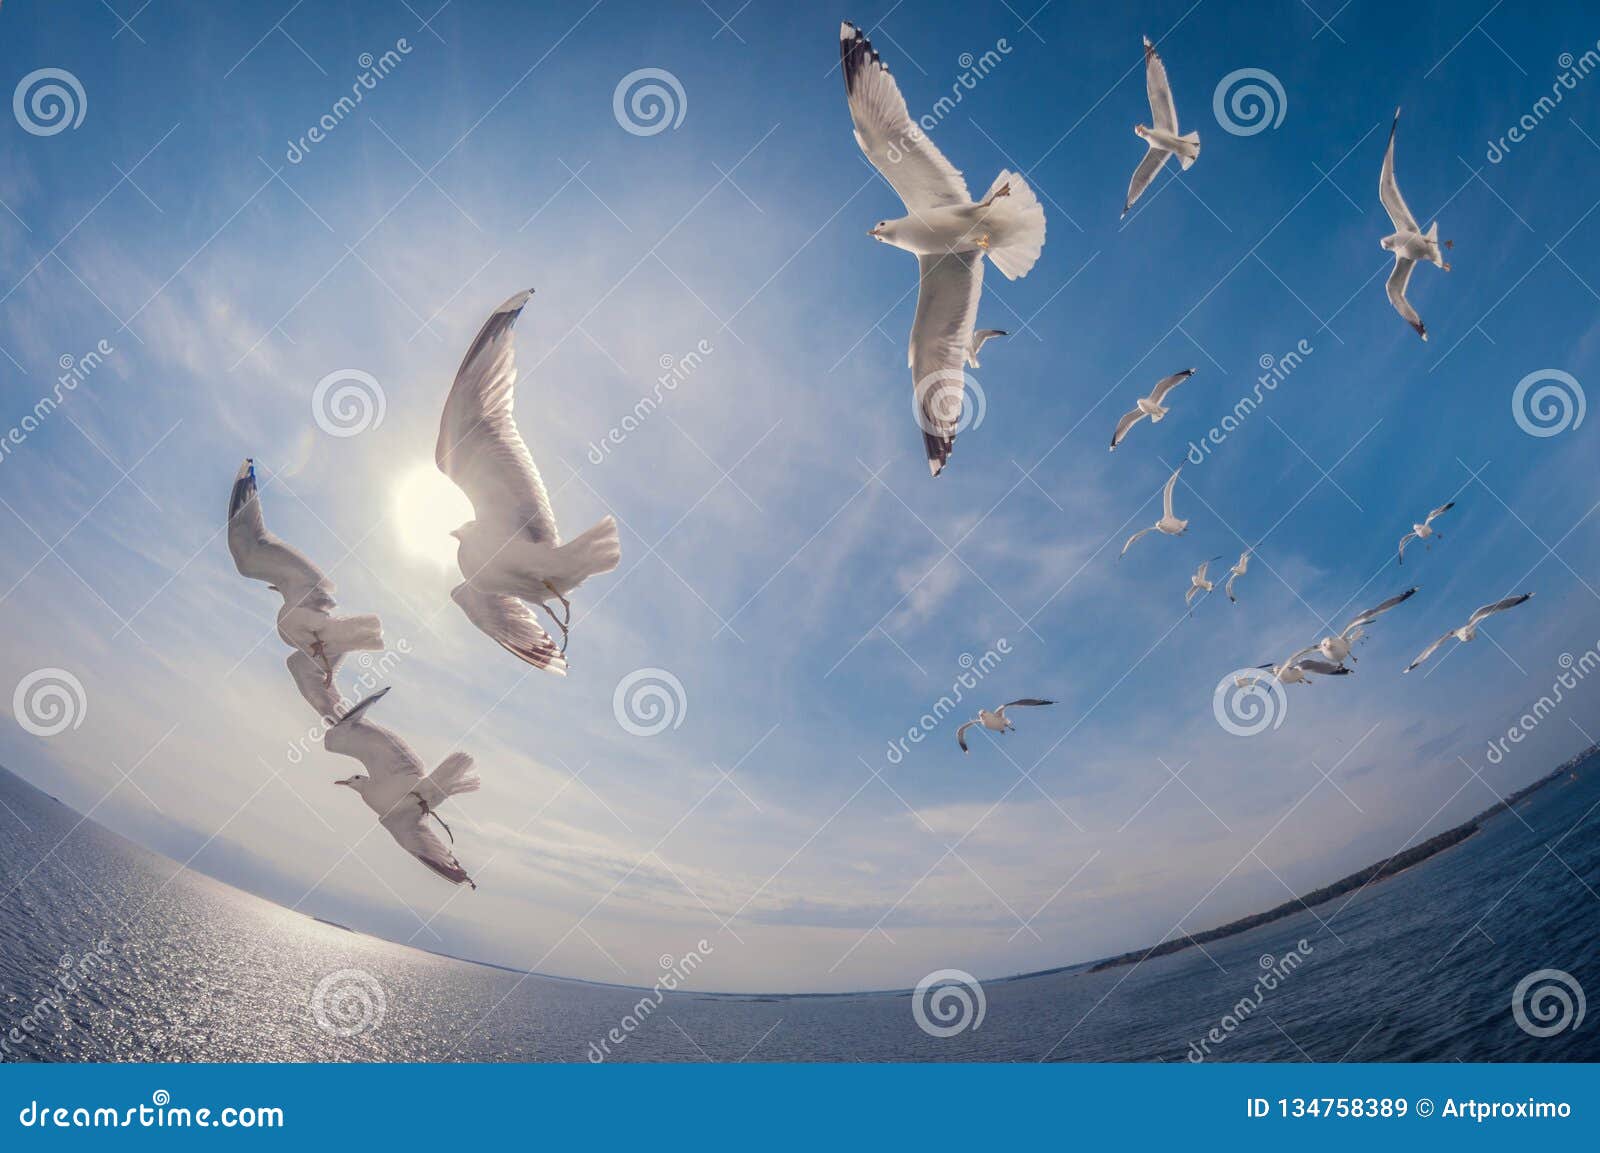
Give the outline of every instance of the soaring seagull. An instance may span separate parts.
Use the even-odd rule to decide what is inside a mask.
[[[1173,491],[1182,466],[1180,465],[1174,472],[1166,483],[1163,490],[1163,515],[1154,525],[1136,532],[1125,542],[1118,559],[1125,554],[1136,540],[1150,532],[1157,531],[1167,535],[1180,535],[1188,528],[1188,520],[1175,517],[1173,509]]]
[[[1187,170],[1200,155],[1200,139],[1197,132],[1179,135],[1176,109],[1164,64],[1149,37],[1143,37],[1146,68],[1146,84],[1153,126],[1135,125],[1133,132],[1147,143],[1148,151],[1132,175],[1122,216],[1126,215],[1172,155],[1178,155],[1182,171]]]
[[[1238,602],[1232,591],[1236,580],[1246,574],[1250,557],[1253,549],[1247,549],[1241,553],[1235,565],[1230,568],[1228,578],[1225,584],[1225,593],[1232,604]]]
[[[1381,615],[1408,600],[1418,591],[1417,587],[1412,587],[1355,616],[1339,633],[1323,637],[1314,648],[1336,665],[1343,665],[1347,659],[1354,660],[1351,651],[1352,643],[1363,636],[1366,626]]]
[[[1381,248],[1394,254],[1395,265],[1386,285],[1388,298],[1395,309],[1418,333],[1423,340],[1427,340],[1426,328],[1415,308],[1409,303],[1406,294],[1412,271],[1418,261],[1427,261],[1449,272],[1451,265],[1443,259],[1436,220],[1424,234],[1398,188],[1394,171],[1395,138],[1400,112],[1397,108],[1380,175],[1380,198],[1396,231],[1381,240]],[[1453,248],[1453,242],[1446,240],[1441,243],[1444,249]]]
[[[1169,408],[1162,403],[1168,393],[1195,373],[1196,368],[1189,368],[1159,380],[1148,397],[1137,397],[1134,408],[1118,419],[1109,447],[1112,451],[1120,444],[1134,424],[1147,417],[1154,423],[1160,422],[1169,412]]]
[[[453,835],[436,811],[449,797],[479,789],[481,780],[473,769],[473,758],[461,753],[450,754],[432,773],[424,775],[422,761],[395,732],[365,719],[365,712],[389,691],[387,687],[364,699],[327,732],[323,740],[326,751],[358,759],[368,772],[333,782],[350,788],[378,815],[380,823],[406,851],[411,853],[430,869],[452,883],[477,887],[453,853],[425,822],[431,816],[453,841]]]
[[[958,743],[964,753],[970,753],[964,735],[966,730],[976,725],[981,725],[989,731],[1004,732],[1012,730],[1016,727],[1006,716],[1006,710],[1015,707],[1033,707],[1054,705],[1054,701],[1045,699],[1023,698],[1005,704],[994,710],[980,709],[977,717],[959,726],[956,733]]]
[[[284,642],[315,661],[322,671],[325,686],[332,686],[335,666],[343,655],[352,651],[382,651],[383,645],[381,622],[377,615],[335,616],[334,584],[305,555],[270,532],[264,524],[253,461],[246,458],[235,477],[229,504],[228,544],[238,572],[245,577],[263,581],[282,596],[284,602],[277,615],[277,632]]]
[[[930,474],[938,476],[950,457],[961,424],[966,362],[975,363],[980,342],[973,339],[986,255],[1009,280],[1027,275],[1040,255],[1046,230],[1043,208],[1022,176],[1003,169],[981,202],[974,203],[963,177],[913,119],[893,77],[861,30],[846,21],[840,28],[841,65],[856,139],[865,156],[902,199],[908,214],[901,219],[881,221],[867,234],[918,256],[919,294],[907,357],[913,379],[915,413],[923,433]]]
[[[1411,531],[1404,535],[1399,542],[1397,563],[1403,564],[1403,555],[1407,544],[1413,540],[1422,540],[1426,548],[1431,548],[1430,538],[1437,537],[1442,540],[1442,533],[1431,527],[1434,520],[1452,508],[1456,502],[1452,500],[1430,512],[1424,522],[1413,524]]]
[[[1417,656],[1404,671],[1409,672],[1427,660],[1440,646],[1453,637],[1463,644],[1476,638],[1478,627],[1487,617],[1520,605],[1532,597],[1532,592],[1510,597],[1494,603],[1480,607],[1473,613],[1466,624],[1448,632],[1432,643]]]
[[[450,594],[470,621],[512,654],[534,666],[564,675],[571,614],[569,594],[591,576],[615,570],[621,558],[616,520],[609,515],[563,546],[546,488],[516,424],[513,408],[515,376],[512,327],[533,292],[515,294],[492,313],[467,351],[443,409],[435,463],[472,501],[476,517],[451,533],[458,541],[458,563],[465,580]],[[559,648],[537,621],[529,605],[541,606],[563,635]],[[548,605],[552,598],[563,606],[561,618]]]

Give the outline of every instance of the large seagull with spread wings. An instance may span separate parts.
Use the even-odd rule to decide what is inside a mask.
[[[866,157],[906,204],[906,217],[878,222],[868,235],[918,256],[919,294],[909,345],[915,416],[922,430],[931,475],[938,476],[952,453],[955,436],[971,418],[964,415],[965,364],[977,362],[974,337],[985,255],[1009,280],[1027,275],[1041,253],[1046,229],[1043,209],[1022,175],[1002,170],[981,202],[973,202],[963,177],[911,116],[895,80],[863,33],[847,21],[840,29],[841,63],[856,140]]]

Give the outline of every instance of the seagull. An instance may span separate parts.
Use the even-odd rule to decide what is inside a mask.
[[[1328,660],[1340,666],[1348,659],[1355,660],[1350,651],[1352,643],[1364,635],[1364,627],[1379,616],[1409,599],[1417,592],[1418,588],[1414,586],[1357,615],[1347,625],[1340,633],[1324,637],[1311,651],[1318,651]]]
[[[1191,577],[1191,583],[1185,595],[1186,606],[1191,605],[1194,597],[1202,591],[1209,593],[1214,589],[1214,582],[1207,579],[1207,570],[1211,560],[1221,559],[1213,556],[1210,560],[1201,562]]]
[[[262,514],[253,459],[245,459],[236,476],[229,503],[228,546],[240,575],[265,582],[284,599],[277,616],[277,630],[282,641],[313,659],[323,671],[325,686],[332,686],[336,662],[350,651],[381,651],[384,645],[380,618],[375,615],[335,616],[334,584],[305,555],[267,530]]]
[[[1426,548],[1430,548],[1429,539],[1436,536],[1442,540],[1442,533],[1431,527],[1432,521],[1454,507],[1455,502],[1452,500],[1430,512],[1424,522],[1412,525],[1412,530],[1400,538],[1397,563],[1403,564],[1403,555],[1406,545],[1413,540],[1423,540]]]
[[[476,517],[451,533],[458,541],[458,563],[465,580],[450,593],[470,621],[516,657],[538,668],[565,675],[571,611],[568,595],[590,576],[615,570],[621,558],[617,522],[609,515],[563,546],[544,483],[517,426],[513,412],[515,375],[512,326],[532,294],[531,289],[512,296],[490,315],[465,355],[443,409],[436,451],[436,465],[470,497]],[[537,621],[529,605],[543,608],[563,636],[559,649]],[[565,614],[558,618],[547,602],[559,601]]]
[[[287,668],[302,696],[324,722],[331,727],[342,715],[346,704],[336,686],[329,680],[321,666],[304,652],[297,649],[287,659]],[[332,671],[336,674],[343,658],[342,653],[330,662]]]
[[[975,363],[979,344],[973,332],[981,293],[984,255],[1010,280],[1025,276],[1037,261],[1045,238],[1045,214],[1036,196],[1021,175],[1003,169],[981,201],[974,204],[963,177],[912,118],[893,77],[861,30],[846,21],[840,28],[841,66],[857,143],[869,161],[901,197],[908,214],[901,219],[880,221],[868,235],[918,256],[919,296],[908,347],[916,410],[932,476],[938,476],[949,459],[960,423],[965,362]]]
[[[1225,585],[1225,592],[1230,602],[1237,603],[1237,599],[1233,594],[1233,587],[1236,580],[1246,574],[1252,550],[1246,549],[1240,556],[1238,561],[1229,571],[1229,576]]]
[[[1118,559],[1127,552],[1132,543],[1149,532],[1158,531],[1168,535],[1181,535],[1187,528],[1189,520],[1176,518],[1173,511],[1173,490],[1182,468],[1181,464],[1170,477],[1163,490],[1163,515],[1155,524],[1134,534],[1125,543]]]
[[[1154,423],[1159,422],[1168,414],[1169,408],[1163,406],[1162,401],[1171,390],[1194,374],[1196,368],[1189,368],[1164,378],[1157,383],[1148,397],[1141,397],[1137,399],[1135,408],[1123,415],[1117,422],[1109,448],[1114,451],[1137,421],[1147,417]]]
[[[477,790],[482,782],[474,770],[472,757],[453,752],[432,773],[424,775],[422,761],[397,734],[364,718],[367,710],[390,691],[385,687],[354,706],[323,738],[326,751],[358,759],[368,771],[333,783],[353,789],[378,816],[379,821],[397,842],[434,872],[455,884],[476,885],[450,850],[425,823],[431,816],[453,841],[453,834],[435,810],[452,796]]]
[[[1451,630],[1429,645],[1404,671],[1408,672],[1417,667],[1429,658],[1439,647],[1452,637],[1463,643],[1469,642],[1476,638],[1479,624],[1490,616],[1517,606],[1531,598],[1532,592],[1510,597],[1494,603],[1480,607],[1473,613],[1465,625],[1457,629]]]
[[[1300,651],[1281,664],[1263,664],[1258,669],[1270,672],[1271,676],[1283,684],[1313,684],[1305,674],[1312,673],[1329,676],[1348,675],[1351,670],[1342,666],[1307,657],[1308,653],[1315,652],[1316,648],[1309,648]],[[1239,676],[1234,679],[1237,686],[1242,688],[1249,682],[1247,677]]]
[[[970,753],[963,734],[967,729],[979,724],[990,731],[1003,732],[1013,730],[1015,726],[1006,715],[1006,710],[1013,707],[1024,707],[1047,706],[1055,704],[1053,700],[1030,698],[1023,698],[1005,704],[993,711],[980,709],[977,717],[959,726],[956,733],[957,741],[964,753]]]
[[[1381,240],[1381,247],[1395,255],[1395,265],[1386,285],[1387,295],[1394,308],[1418,333],[1423,340],[1427,340],[1426,328],[1419,315],[1406,298],[1407,287],[1416,262],[1426,260],[1448,272],[1452,266],[1443,259],[1435,221],[1424,234],[1409,209],[1397,185],[1394,172],[1394,143],[1400,112],[1397,108],[1380,176],[1380,198],[1397,231]],[[1453,248],[1453,241],[1442,241],[1444,249]]]
[[[1154,128],[1136,124],[1133,132],[1148,144],[1148,150],[1132,176],[1123,213],[1124,217],[1160,171],[1170,156],[1177,153],[1182,170],[1187,170],[1200,155],[1200,139],[1197,131],[1180,136],[1175,106],[1164,63],[1149,38],[1143,37],[1147,91]]]
[[[1004,330],[985,329],[974,332],[966,356],[966,363],[974,368],[981,367],[978,357],[978,353],[986,342],[993,338],[1009,336],[1008,332]]]

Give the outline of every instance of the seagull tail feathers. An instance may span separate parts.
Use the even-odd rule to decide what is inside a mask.
[[[621,553],[619,535],[615,519],[608,515],[582,534],[558,548],[555,552],[559,569],[552,579],[569,580],[573,588],[589,577],[614,570],[620,562]]]
[[[457,752],[447,757],[425,779],[437,792],[440,799],[478,790],[481,785],[481,779],[475,771],[473,758],[466,754]],[[430,801],[432,805],[438,802]]]
[[[1009,280],[1026,276],[1040,256],[1046,233],[1045,215],[1036,195],[1020,174],[1004,169],[997,177],[983,201],[990,205],[986,220],[992,232],[988,257]],[[1005,189],[1004,195],[996,195]]]
[[[1187,170],[1197,160],[1200,153],[1200,138],[1198,132],[1191,132],[1178,139],[1193,147],[1179,152],[1178,154],[1182,170]]]
[[[381,619],[373,613],[352,616],[331,618],[318,634],[330,656],[356,651],[381,651],[384,647]]]

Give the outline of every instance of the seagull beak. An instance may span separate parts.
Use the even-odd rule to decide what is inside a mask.
[[[868,230],[867,235],[876,238],[881,238],[881,234],[878,228],[876,226]]]

